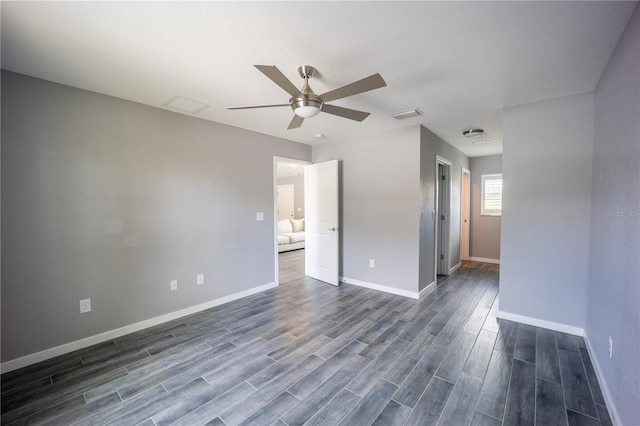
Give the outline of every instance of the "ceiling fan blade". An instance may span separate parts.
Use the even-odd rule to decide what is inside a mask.
[[[386,86],[386,82],[377,72],[376,74],[340,87],[325,93],[319,96],[323,102],[327,102],[365,92]]]
[[[301,96],[302,95],[300,91],[276,66],[270,65],[253,65],[270,79],[293,97]]]
[[[288,125],[288,130],[299,128],[302,124],[304,120],[304,118],[297,116],[299,115],[294,115],[293,119],[291,121],[289,127]]]
[[[331,105],[324,104],[321,110],[323,112],[357,121],[361,122],[370,115],[370,113],[347,108]]]
[[[270,105],[256,105],[242,106],[226,107],[227,110],[236,110],[245,109],[264,108],[279,107],[290,106],[290,104],[272,104]]]

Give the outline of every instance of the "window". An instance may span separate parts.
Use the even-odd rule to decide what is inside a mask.
[[[482,187],[481,210],[481,215],[494,216],[501,216],[502,208],[502,174],[493,174],[491,175],[482,175]]]

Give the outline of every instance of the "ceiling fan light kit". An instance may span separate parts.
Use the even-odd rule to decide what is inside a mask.
[[[292,98],[290,101],[293,110],[296,115],[303,118],[310,118],[316,116],[321,110],[322,106],[322,102],[314,99],[296,99],[298,100]]]
[[[302,118],[310,118],[315,116],[320,113],[321,108],[321,104],[317,103],[312,105],[300,105],[297,101],[296,104],[293,108],[296,115]]]
[[[287,104],[258,105],[234,107],[226,107],[230,110],[290,106],[295,114],[289,125],[288,130],[300,127],[305,119],[313,117],[322,112],[357,121],[363,121],[370,113],[332,105],[325,104],[327,102],[351,96],[386,86],[384,79],[378,73],[319,95],[315,94],[309,85],[309,79],[315,74],[316,69],[309,65],[299,66],[298,71],[304,82],[302,89],[298,90],[295,86],[277,67],[270,65],[253,65],[284,90],[292,96]]]

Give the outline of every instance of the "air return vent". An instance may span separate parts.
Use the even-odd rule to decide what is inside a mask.
[[[197,101],[192,100],[175,95],[170,98],[165,102],[162,105],[166,107],[177,111],[184,112],[192,114],[197,114],[210,107],[211,106]]]

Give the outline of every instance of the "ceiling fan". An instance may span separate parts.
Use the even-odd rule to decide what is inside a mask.
[[[313,67],[308,65],[299,66],[298,72],[304,80],[304,84],[301,90],[297,89],[293,83],[274,65],[253,65],[261,72],[292,96],[287,104],[256,105],[232,107],[226,107],[230,110],[290,106],[295,114],[287,129],[300,128],[305,118],[310,118],[322,111],[323,112],[357,121],[363,121],[370,113],[342,107],[325,104],[327,102],[358,94],[386,86],[386,82],[378,73],[335,89],[320,95],[315,94],[309,85],[309,80],[317,70]]]

